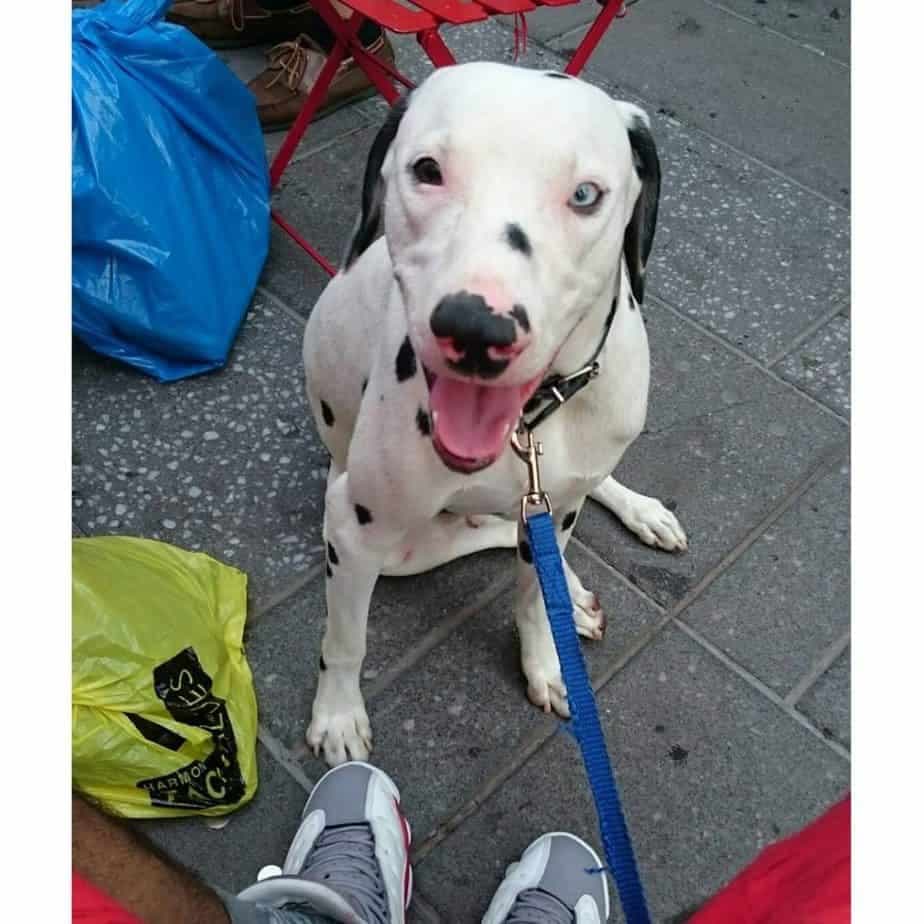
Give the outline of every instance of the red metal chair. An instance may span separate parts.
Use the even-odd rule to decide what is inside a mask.
[[[412,89],[413,83],[394,68],[367,53],[355,37],[363,20],[372,20],[386,30],[399,34],[413,34],[435,68],[455,64],[455,59],[439,33],[440,27],[447,24],[456,26],[485,20],[496,15],[514,15],[521,18],[539,6],[557,7],[575,4],[581,0],[410,0],[415,8],[403,5],[396,0],[340,0],[354,13],[347,21],[341,18],[328,0],[312,0],[312,6],[335,34],[336,41],[297,118],[287,134],[271,165],[271,187],[275,190],[317,110],[324,100],[338,68],[345,57],[351,54],[378,91],[391,104],[399,95],[395,82]],[[565,73],[578,75],[613,20],[625,16],[625,0],[597,0],[601,9],[566,66]],[[271,216],[282,230],[330,275],[334,275],[336,269],[274,209]],[[515,31],[515,46],[519,50],[521,31]]]

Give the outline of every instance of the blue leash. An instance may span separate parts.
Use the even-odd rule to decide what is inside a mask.
[[[541,454],[541,445],[535,443],[530,431],[527,445],[523,446],[514,439],[514,449],[530,468],[530,489],[523,501],[523,519],[561,667],[562,677],[567,690],[572,729],[580,748],[595,804],[607,863],[615,881],[627,924],[650,924],[650,917],[615,779],[573,618],[573,604],[569,594],[555,532],[548,496],[540,490],[537,455]],[[529,504],[544,504],[546,511],[527,515]]]

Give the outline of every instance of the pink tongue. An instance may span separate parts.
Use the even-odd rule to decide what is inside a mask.
[[[521,409],[521,387],[491,387],[439,376],[435,379],[430,395],[430,405],[435,417],[435,433],[444,448],[457,457],[472,460],[494,459],[500,455],[506,438],[516,421]]]

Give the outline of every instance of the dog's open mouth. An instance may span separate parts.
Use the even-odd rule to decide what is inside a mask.
[[[452,470],[464,473],[472,473],[490,465],[500,457],[517,423],[523,407],[543,379],[541,374],[523,385],[515,386],[494,386],[471,380],[462,380],[435,374],[425,368],[425,374],[430,393],[430,414],[433,445],[443,462]]]

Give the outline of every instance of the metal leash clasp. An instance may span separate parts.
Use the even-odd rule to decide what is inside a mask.
[[[526,427],[522,419],[511,437],[511,444],[514,451],[521,460],[527,465],[528,473],[528,488],[521,500],[521,517],[525,525],[527,518],[527,513],[530,506],[544,506],[548,513],[552,514],[552,507],[548,494],[542,490],[539,469],[538,457],[543,454],[542,445]]]

